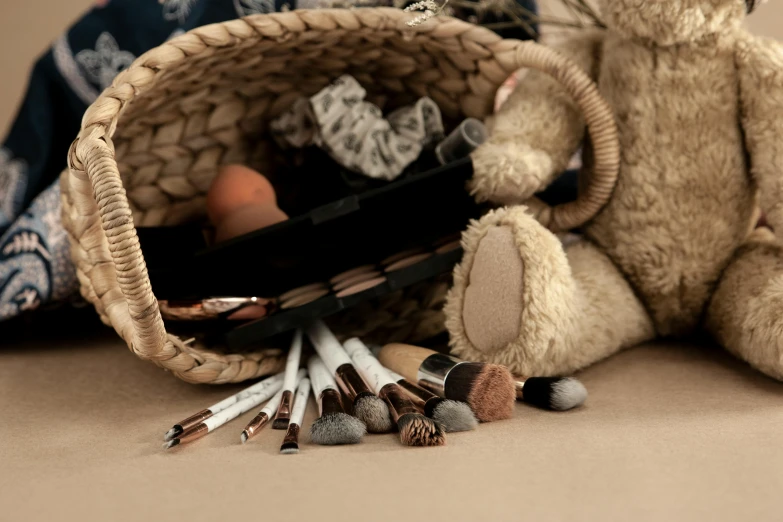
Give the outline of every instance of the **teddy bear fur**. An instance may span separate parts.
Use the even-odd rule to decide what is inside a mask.
[[[579,32],[557,48],[591,76],[614,111],[619,133],[621,160],[618,182],[609,203],[584,227],[582,240],[564,243],[539,224],[522,203],[560,174],[585,137],[585,125],[577,105],[554,79],[530,70],[489,124],[491,138],[474,152],[473,192],[478,199],[505,205],[472,224],[463,236],[464,258],[455,270],[455,282],[447,300],[446,313],[453,353],[461,358],[503,363],[520,375],[555,375],[573,372],[622,349],[653,338],[709,332],[728,350],[770,376],[783,380],[783,248],[769,229],[754,229],[760,206],[773,230],[783,231],[783,46],[748,33],[741,25],[746,15],[746,0],[600,0],[600,7],[608,30]],[[589,176],[590,146],[586,146],[584,175]]]

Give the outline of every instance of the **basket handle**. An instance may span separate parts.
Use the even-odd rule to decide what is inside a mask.
[[[609,200],[618,179],[620,151],[617,127],[611,107],[605,99],[601,96],[595,83],[581,68],[554,50],[535,42],[530,41],[522,43],[516,47],[514,60],[517,68],[532,68],[548,74],[558,81],[577,103],[582,111],[593,148],[594,162],[591,176],[584,191],[580,192],[578,198],[574,201],[551,207],[539,199],[534,197],[526,202],[538,220],[553,231],[564,231],[579,227],[595,217]]]
[[[111,258],[104,259],[98,244],[89,253],[98,257],[95,270],[107,270],[106,279],[110,280],[113,271],[120,291],[109,288],[100,296],[111,323],[133,351],[147,359],[170,358],[174,353],[164,354],[167,337],[156,299],[152,291],[145,262],[140,247],[126,195],[114,156],[114,148],[105,126],[93,125],[82,131],[71,146],[68,156],[69,178],[74,210],[77,216],[84,220],[83,228],[87,231],[92,225],[95,216],[100,216],[100,223]]]

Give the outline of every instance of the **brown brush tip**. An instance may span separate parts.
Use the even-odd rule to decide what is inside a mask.
[[[488,422],[510,418],[513,414],[513,410],[516,399],[515,382],[513,376],[505,366],[494,364],[472,363],[462,363],[452,369],[446,381],[446,397],[455,400],[461,400],[468,403],[476,415],[477,419],[482,422]]]
[[[289,423],[289,419],[287,418],[279,417],[281,418],[277,418],[273,421],[272,428],[276,430],[284,430],[288,428]]]
[[[408,446],[440,446],[445,445],[446,441],[444,428],[438,423],[431,419],[420,414],[412,413],[401,415],[397,423],[400,435],[401,442]]]

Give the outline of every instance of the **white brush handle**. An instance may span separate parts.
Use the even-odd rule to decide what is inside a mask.
[[[389,369],[384,367],[387,371],[392,379],[396,382],[398,382],[405,379],[403,376]]]
[[[319,356],[313,354],[308,361],[308,373],[315,397],[318,398],[324,390],[329,389],[338,390],[335,379],[329,371]]]
[[[298,328],[295,332],[288,354],[285,371],[285,375],[283,383],[283,390],[288,390],[293,391],[296,386],[296,381],[297,373],[299,369],[302,349],[302,331]]]
[[[296,424],[302,427],[302,424],[310,392],[310,380],[306,377],[302,379],[297,388],[292,412],[289,424]]]
[[[276,414],[282,400],[282,395],[285,390],[281,388],[260,411],[259,414],[264,413],[270,418]],[[292,387],[292,391],[296,388],[301,380],[306,374],[306,369],[300,369],[296,375],[294,387]]]
[[[385,385],[396,382],[389,373],[373,355],[369,349],[362,341],[357,338],[351,338],[344,343],[345,349],[351,358],[355,367],[362,377],[374,390],[377,395]]]
[[[316,351],[330,372],[334,375],[337,369],[344,364],[351,364],[351,360],[338,340],[325,324],[322,321],[318,320],[310,324],[306,331],[307,334]]]
[[[254,394],[226,408],[203,421],[207,427],[209,432],[225,424],[250,410],[255,408],[268,399],[274,394],[273,398],[282,396],[282,378],[273,389],[269,389],[264,393]],[[278,406],[280,401],[278,397]]]
[[[213,416],[244,400],[253,397],[258,397],[258,404],[270,398],[282,387],[284,374],[280,373],[256,383],[249,387],[207,408],[212,412]]]

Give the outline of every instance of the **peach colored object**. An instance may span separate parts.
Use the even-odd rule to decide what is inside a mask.
[[[283,212],[273,203],[266,204],[252,204],[246,205],[235,210],[223,219],[216,228],[215,241],[220,242],[287,220],[288,216]]]
[[[276,205],[276,196],[274,188],[265,177],[253,169],[240,165],[229,165],[221,168],[218,174],[214,179],[207,194],[206,208],[209,219],[216,226],[221,225],[224,220],[240,208],[250,205]]]

